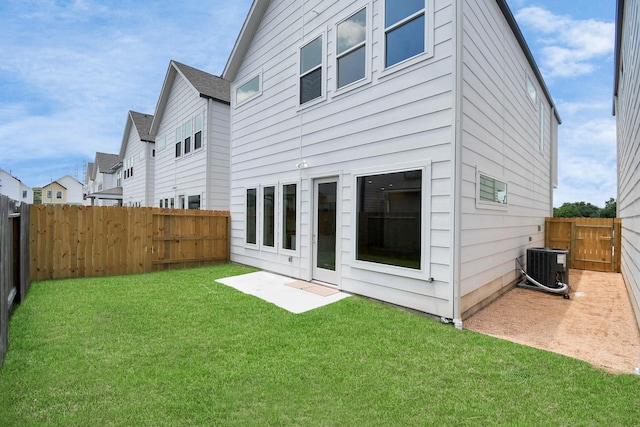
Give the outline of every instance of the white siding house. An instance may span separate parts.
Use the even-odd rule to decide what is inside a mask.
[[[31,188],[5,170],[0,169],[0,194],[4,195],[14,200],[21,202],[32,204],[33,202],[33,192]]]
[[[42,204],[62,204],[83,205],[83,184],[78,181],[70,175],[65,175],[42,187]]]
[[[151,125],[150,133],[155,139],[155,198],[153,207],[222,210],[229,210],[229,83],[220,78],[177,62],[171,60],[165,79]]]
[[[640,119],[640,51],[638,47],[640,43],[640,2],[636,0],[618,0],[617,7],[616,54],[614,84],[614,112],[617,124],[618,170],[618,184],[617,201],[618,217],[622,218],[621,255],[621,268],[640,327]]]
[[[154,203],[155,157],[155,140],[149,133],[153,116],[132,111],[128,111],[127,118],[119,155],[122,163],[121,169],[116,172],[116,178],[122,186],[122,201],[125,206],[152,207]]]
[[[432,0],[401,2],[391,0],[319,1],[254,0],[222,76],[231,82],[231,170],[232,260],[301,279],[322,281],[337,288],[451,319],[460,327],[462,320],[510,287],[517,281],[515,258],[524,256],[528,247],[543,246],[544,217],[552,215],[552,189],[555,184],[556,131],[560,120],[539,71],[504,0]]]
[[[84,186],[90,191],[84,195],[84,199],[91,201],[90,205],[101,206],[116,206],[122,204],[122,189],[118,177],[122,163],[119,154],[96,152],[95,161],[90,168],[91,162],[87,166],[87,175],[91,174],[89,178],[89,183]]]

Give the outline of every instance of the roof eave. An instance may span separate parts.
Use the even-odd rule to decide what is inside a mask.
[[[619,78],[621,62],[622,36],[624,12],[625,0],[617,0],[616,13],[616,24],[615,43],[614,52],[615,56],[614,63],[614,83],[613,98],[612,115],[615,115],[615,98],[618,94],[619,82]]]
[[[540,71],[526,41],[512,13],[505,0],[495,0],[508,23],[532,69],[544,93],[546,98],[554,112],[554,114],[559,124],[563,123],[562,122],[556,107]]]

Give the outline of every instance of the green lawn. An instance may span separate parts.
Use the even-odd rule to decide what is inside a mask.
[[[297,315],[218,283],[213,279],[253,271],[245,266],[224,266],[108,278],[63,280],[34,283],[24,304],[18,307],[11,320],[9,350],[0,373],[0,426],[202,426],[225,425],[250,426],[363,426],[568,425],[619,426],[640,424],[640,377],[632,375],[611,375],[580,361],[466,331],[356,296],[303,314]]]

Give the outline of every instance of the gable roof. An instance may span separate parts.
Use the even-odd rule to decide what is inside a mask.
[[[95,175],[94,170],[94,164],[93,162],[89,162],[87,165],[87,167],[84,182],[85,180],[85,184],[88,184],[89,181],[92,180]]]
[[[140,140],[144,142],[155,142],[155,138],[150,135],[150,131],[154,116],[147,114],[137,112],[130,110],[128,113],[120,149],[119,156],[120,160],[124,158],[125,155],[129,137],[132,127],[136,130]]]
[[[107,173],[113,173],[115,170],[111,170],[120,163],[120,156],[117,154],[110,154],[108,153],[96,152],[94,172]]]
[[[256,33],[265,12],[271,0],[254,0],[243,25],[226,64],[222,76],[224,79],[231,82],[235,79],[243,59],[247,52],[252,40]],[[495,0],[517,40],[543,91],[546,98],[553,110],[556,118],[560,124],[561,120],[541,73],[517,23],[510,9],[507,4],[506,0]]]
[[[178,75],[191,85],[194,90],[202,98],[210,99],[230,106],[230,86],[229,82],[219,77],[175,61],[171,59],[167,72],[149,131],[150,135],[155,135],[157,131],[169,97],[175,79]]]

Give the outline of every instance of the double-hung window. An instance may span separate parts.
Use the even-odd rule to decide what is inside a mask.
[[[384,18],[385,60],[385,68],[389,67],[413,57],[429,51],[427,44],[427,32],[430,21],[427,17],[427,12],[426,3],[433,0],[385,0]]]
[[[321,35],[316,38],[302,47],[300,50],[300,80],[299,84],[300,98],[300,105],[321,97],[323,85],[323,36]]]
[[[181,156],[182,154],[182,128],[181,126],[177,128],[176,129],[176,137],[175,152],[175,156],[176,158]]]
[[[194,150],[198,150],[198,149],[202,148],[202,135],[203,123],[203,119],[201,114],[200,114],[196,116],[195,115],[194,124]]]
[[[364,79],[366,71],[367,9],[364,8],[337,25],[337,42],[336,46],[337,70],[337,88],[341,88],[354,82]]]
[[[190,119],[184,123],[184,153],[186,154],[191,152],[191,144],[192,124],[192,120]]]

